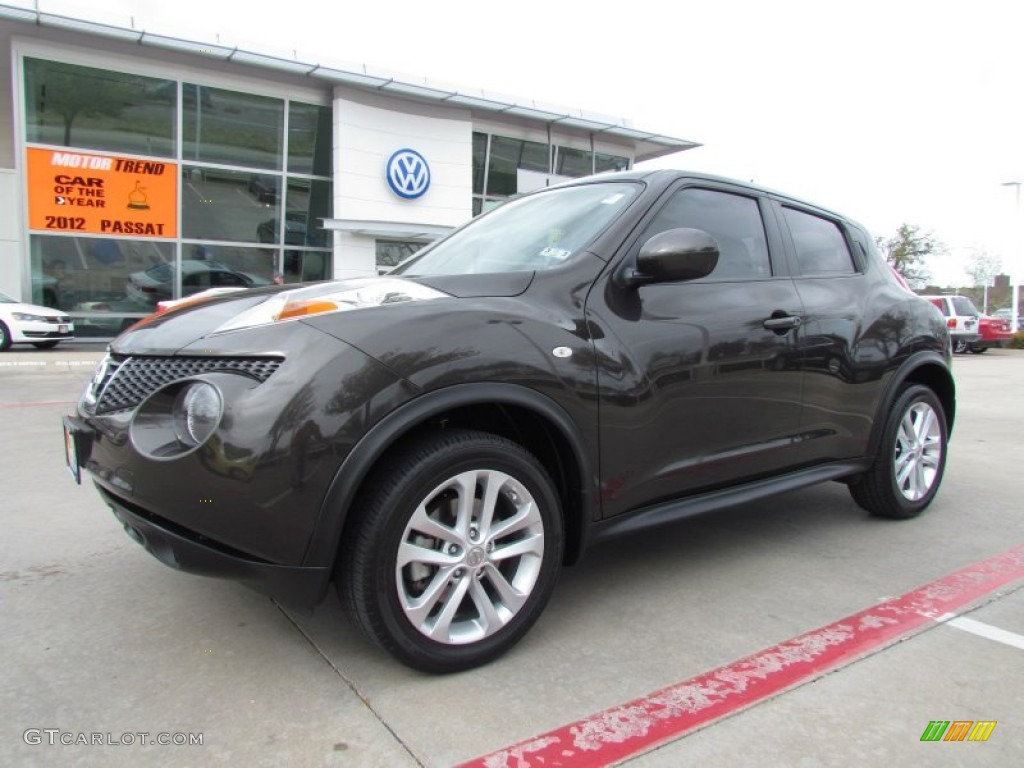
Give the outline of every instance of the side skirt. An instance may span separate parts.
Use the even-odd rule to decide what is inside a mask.
[[[616,537],[667,524],[692,516],[729,507],[832,480],[836,480],[861,473],[869,469],[871,465],[870,459],[862,459],[825,464],[728,488],[655,504],[594,524],[588,544],[593,545]]]

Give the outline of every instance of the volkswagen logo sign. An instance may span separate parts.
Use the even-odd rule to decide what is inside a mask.
[[[408,148],[403,148],[393,153],[387,162],[386,169],[386,176],[388,184],[395,194],[405,199],[414,199],[423,195],[430,186],[430,169],[424,157],[416,151]]]

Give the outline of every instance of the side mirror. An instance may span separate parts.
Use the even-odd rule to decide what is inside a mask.
[[[627,269],[623,275],[624,283],[628,286],[652,283],[691,280],[706,277],[715,269],[719,256],[718,244],[710,234],[702,230],[689,228],[677,228],[660,233],[652,237],[643,244],[637,257],[635,269]]]

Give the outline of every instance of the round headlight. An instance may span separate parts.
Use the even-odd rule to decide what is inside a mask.
[[[217,388],[205,382],[197,381],[189,384],[178,392],[172,410],[175,435],[182,444],[191,447],[197,446],[205,442],[217,427],[222,414],[222,401]]]

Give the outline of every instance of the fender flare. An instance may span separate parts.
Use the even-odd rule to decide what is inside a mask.
[[[880,400],[867,445],[869,455],[873,456],[877,454],[878,447],[881,441],[887,415],[898,393],[908,381],[916,379],[915,374],[926,367],[940,369],[945,383],[948,387],[948,392],[936,392],[936,395],[943,404],[947,423],[947,437],[952,434],[953,424],[955,416],[955,383],[948,360],[939,353],[930,350],[912,354],[899,367],[890,380]],[[930,382],[921,381],[926,384]]]
[[[561,406],[536,390],[513,384],[489,382],[454,385],[418,396],[389,413],[365,433],[342,462],[324,497],[315,527],[303,561],[304,566],[333,567],[349,512],[359,487],[384,453],[411,429],[434,416],[456,408],[477,405],[511,405],[531,409],[555,426],[570,447],[578,467],[581,480],[580,538],[577,542],[568,543],[580,550],[585,546],[594,514],[596,476],[593,464],[584,448],[586,444],[577,425]]]

